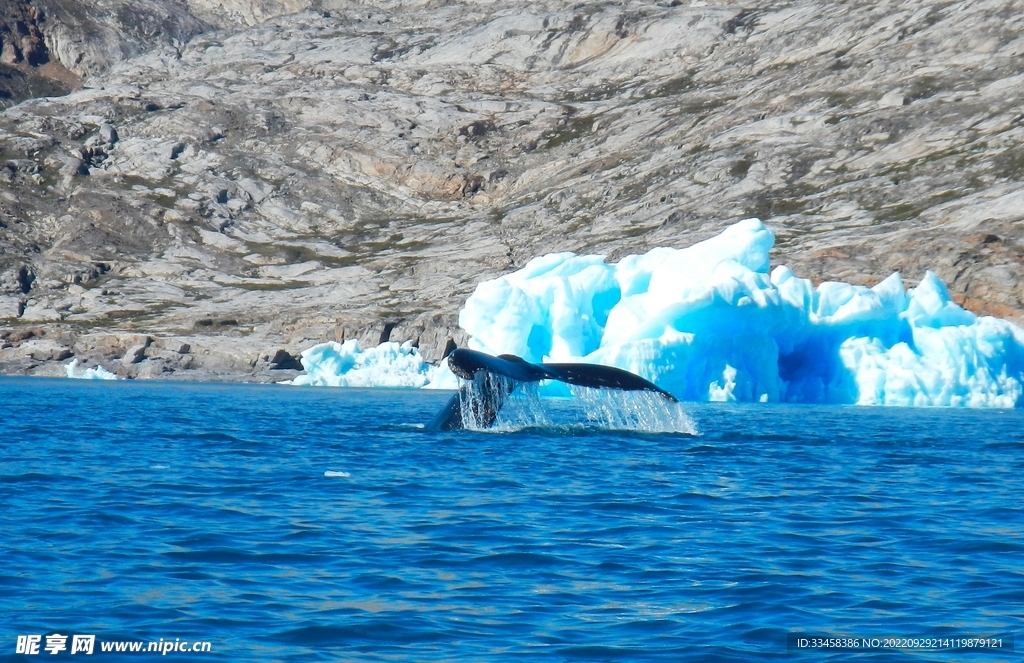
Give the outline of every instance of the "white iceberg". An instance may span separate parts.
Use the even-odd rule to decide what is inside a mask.
[[[65,366],[66,376],[73,379],[104,380],[118,380],[116,375],[106,370],[100,366],[85,369],[80,372],[77,369],[79,365],[79,360],[75,358]]]
[[[424,361],[410,342],[403,343],[385,342],[373,348],[361,350],[357,341],[351,338],[343,343],[329,342],[316,345],[302,352],[300,360],[306,372],[290,382],[295,385],[362,387],[423,387],[429,383],[437,369]]]
[[[529,361],[589,362],[617,366],[645,377],[684,400],[707,400],[997,407],[1024,406],[1024,331],[1007,321],[971,314],[954,303],[942,281],[929,271],[917,287],[906,292],[897,273],[871,288],[827,281],[814,288],[783,265],[769,272],[769,253],[775,237],[758,219],[748,219],[733,225],[718,236],[684,249],[661,248],[608,265],[602,257],[559,253],[536,258],[517,272],[479,284],[460,314],[460,325],[471,335],[470,348],[494,354],[513,353]]]
[[[459,379],[451,370],[446,361],[442,360],[440,364],[433,368],[430,381],[422,387],[425,389],[448,390],[458,390],[460,385]]]

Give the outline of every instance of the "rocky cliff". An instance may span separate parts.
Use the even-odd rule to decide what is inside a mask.
[[[1024,140],[1024,11],[1016,2],[693,2],[516,3],[503,0],[368,3],[301,0],[123,0],[119,3],[6,0],[4,11],[34,12],[47,57],[75,77],[66,96],[28,99],[0,113],[0,339],[0,364],[9,372],[53,372],[53,360],[75,356],[132,375],[270,379],[289,363],[287,353],[324,339],[415,340],[431,360],[458,334],[456,313],[477,282],[515,268],[540,253],[571,251],[620,255],[703,240],[739,218],[758,215],[779,234],[775,261],[788,263],[800,276],[873,284],[898,269],[911,284],[932,268],[968,309],[1024,322]],[[28,61],[8,67],[36,76]]]

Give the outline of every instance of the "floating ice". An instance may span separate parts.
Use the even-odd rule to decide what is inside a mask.
[[[76,372],[80,361],[76,358],[65,366],[66,376],[73,379],[110,380],[118,380],[116,375],[99,366],[85,369],[80,372]]]
[[[446,362],[442,361],[432,372],[430,381],[422,388],[427,389],[454,390],[459,389],[460,384],[459,379],[451,370]]]
[[[300,360],[307,374],[298,376],[290,383],[297,385],[361,387],[422,387],[428,384],[436,369],[422,360],[417,350],[408,342],[401,344],[388,341],[373,348],[361,350],[356,340],[351,339],[343,343],[331,342],[319,344],[302,352]]]
[[[471,335],[470,348],[494,354],[513,353],[529,361],[582,361],[616,366],[637,373],[684,400],[763,401],[991,407],[1024,407],[1024,331],[1005,320],[976,316],[955,305],[943,283],[929,271],[918,286],[906,292],[897,273],[871,288],[825,281],[816,288],[783,265],[769,272],[769,253],[775,237],[758,219],[749,219],[733,225],[718,236],[684,249],[661,248],[608,265],[602,257],[559,253],[536,258],[519,271],[479,285],[460,314],[460,325]]]
[[[684,400],[801,402],[992,407],[1024,406],[1024,331],[1007,321],[973,315],[954,303],[942,281],[929,271],[916,288],[906,291],[897,273],[871,288],[827,281],[816,288],[783,265],[768,272],[773,233],[754,218],[734,224],[716,237],[684,249],[661,248],[608,265],[602,257],[559,253],[536,258],[519,271],[479,285],[462,310],[459,323],[471,336],[470,347],[493,354],[513,353],[529,361],[581,361],[617,366],[643,376]],[[363,351],[354,340],[316,345],[301,354],[306,373],[292,382],[309,385],[457,388],[458,381],[445,366],[431,367],[410,344],[385,343]],[[74,376],[74,361],[67,370],[70,377],[115,377],[99,368]],[[567,393],[567,389],[555,385],[546,389]]]
[[[360,349],[358,342],[353,339],[341,344],[334,342],[322,343],[305,350],[300,359],[306,374],[281,384],[324,386],[367,387],[405,387],[447,390],[459,389],[459,380],[443,361],[439,366],[433,366],[423,360],[416,349],[408,342],[401,344],[387,342],[366,350]]]

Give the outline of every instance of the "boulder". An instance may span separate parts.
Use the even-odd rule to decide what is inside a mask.
[[[125,365],[138,363],[144,360],[147,347],[147,344],[139,344],[129,347],[120,362]]]
[[[20,299],[16,297],[0,295],[0,319],[9,318],[18,318],[22,311],[22,305]]]
[[[21,352],[31,358],[37,361],[61,361],[71,357],[73,353],[70,347],[45,339],[38,339],[29,341],[21,345]]]

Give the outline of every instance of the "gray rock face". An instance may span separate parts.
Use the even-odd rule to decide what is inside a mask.
[[[103,72],[114,63],[155,49],[175,52],[191,38],[211,26],[191,14],[184,0],[3,0],[0,4],[0,108],[27,98],[62,95],[79,86],[81,78]]]
[[[149,343],[140,344],[131,346],[125,353],[121,360],[122,365],[136,364],[142,361],[145,357],[145,353]]]
[[[279,15],[299,12],[326,4],[335,4],[316,2],[312,0],[186,0],[189,10],[196,16],[212,25],[223,27],[231,27],[241,25],[252,26]],[[341,3],[350,5],[356,3]]]
[[[35,0],[31,2],[44,19],[40,25],[49,57],[80,77],[101,73],[118,61],[155,49],[172,51],[180,47],[208,26],[190,14],[184,0]]]
[[[70,348],[60,344],[49,340],[35,340],[24,343],[20,349],[22,354],[27,358],[41,362],[44,361],[60,361],[68,358],[72,356],[72,352]]]
[[[152,38],[150,51],[132,59],[100,47],[82,61],[115,63],[66,97],[28,100],[0,114],[0,308],[10,331],[32,322],[50,333],[137,332],[190,341],[193,369],[259,372],[281,347],[291,354],[318,340],[413,340],[435,361],[451,341],[461,342],[456,313],[476,284],[551,251],[603,253],[614,259],[661,245],[682,246],[710,236],[741,217],[759,216],[778,232],[775,261],[789,264],[800,276],[873,284],[898,269],[911,284],[932,268],[967,308],[1024,322],[1023,187],[1024,15],[1011,3],[983,0],[967,4],[768,2],[742,7],[736,3],[516,3],[500,0],[443,4],[191,0],[173,38]],[[174,4],[146,5],[155,16]]]
[[[0,4],[0,109],[27,98],[41,96],[66,94],[70,89],[70,80],[62,80],[60,66],[51,63],[40,24],[44,18],[39,8],[20,0],[3,0]],[[68,74],[65,78],[73,78]]]

